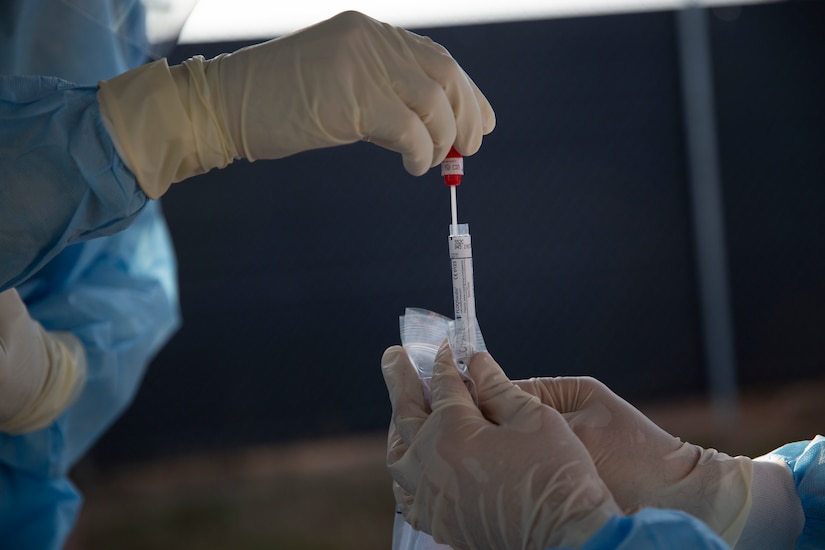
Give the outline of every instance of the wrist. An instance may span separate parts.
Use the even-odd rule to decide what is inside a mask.
[[[704,514],[696,515],[704,521],[731,547],[735,546],[741,535],[750,512],[752,503],[751,485],[753,468],[751,459],[744,456],[733,457],[712,449],[705,449],[699,462],[708,461],[701,468],[708,468],[707,475],[702,476],[704,497],[709,504],[709,508]]]
[[[109,80],[99,82],[98,100],[104,125],[109,133],[120,156],[134,174],[146,195],[153,199],[160,197],[174,183],[217,167],[227,166],[233,159],[232,151],[227,147],[221,130],[222,120],[211,106],[213,95],[206,79],[205,66],[210,63],[197,56],[181,65],[169,67],[164,59],[149,63]]]
[[[751,487],[752,499],[752,506],[741,536],[736,546],[737,549],[785,548],[792,549],[804,526],[805,518],[801,502],[798,496],[790,468],[781,460],[774,461],[765,457],[753,461],[753,475]]]
[[[662,457],[671,463],[668,472],[669,480],[661,489],[654,491],[644,504],[651,507],[681,510],[702,521],[731,546],[737,542],[747,520],[751,505],[752,460],[746,457],[731,457],[714,449],[706,449],[686,443],[678,450]]]
[[[179,181],[187,177],[208,171],[214,168],[223,168],[238,158],[249,156],[240,154],[237,144],[242,141],[235,139],[230,131],[228,121],[236,117],[227,116],[222,82],[224,77],[223,64],[232,56],[223,54],[207,61],[201,56],[195,56],[169,69],[175,82],[179,97],[190,123],[195,151],[197,155],[197,166],[192,174],[179,173],[174,181]]]
[[[550,547],[577,548],[583,544],[604,527],[612,518],[623,517],[624,515],[608,489],[601,479],[580,479],[578,483],[577,496],[560,519],[563,525],[563,530],[549,529],[542,548]]]

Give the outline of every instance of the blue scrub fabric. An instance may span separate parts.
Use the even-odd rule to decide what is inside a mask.
[[[785,445],[769,454],[775,457],[779,457],[787,463],[792,472],[797,491],[800,497],[805,518],[805,525],[795,547],[799,550],[811,550],[825,548],[825,437],[818,435],[813,440],[792,443]]]
[[[683,512],[677,511],[646,508],[630,516],[613,518],[609,521],[580,548],[582,550],[726,550],[730,547],[701,521]]]
[[[70,469],[118,417],[133,399],[149,362],[179,325],[179,319],[174,256],[158,202],[150,202],[132,226],[116,235],[68,247],[18,289],[32,316],[48,329],[70,331],[83,342],[88,360],[87,382],[77,401],[46,429],[20,435],[0,434],[0,541],[11,549],[60,549],[75,522],[81,500],[80,494],[66,477]]]
[[[33,317],[48,330],[71,331],[84,345],[88,361],[86,385],[78,398],[52,425],[33,433],[12,436],[0,433],[0,548],[48,550],[62,548],[77,518],[82,498],[67,476],[70,469],[122,413],[134,397],[149,362],[180,325],[175,254],[159,203],[148,199],[118,155],[102,121],[96,98],[96,80],[109,78],[144,62],[144,51],[138,47],[143,31],[142,3],[131,0],[100,0],[94,21],[64,3],[50,0],[11,0],[0,4],[0,75],[0,115],[0,290],[16,287]],[[119,22],[116,33],[101,23],[101,17],[130,15]]]
[[[0,260],[0,291],[17,286],[46,264],[67,245],[116,232],[129,225],[149,200],[139,187],[135,177],[123,163],[102,123],[94,87],[77,87],[57,78],[0,76]]]

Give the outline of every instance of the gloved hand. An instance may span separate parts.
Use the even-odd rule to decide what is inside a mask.
[[[603,384],[592,378],[537,378],[514,382],[518,387],[539,398],[542,402],[560,412],[591,455],[598,471],[624,513],[629,514],[643,507],[669,508],[684,511],[702,520],[732,546],[738,540],[748,518],[751,505],[752,462],[748,457],[731,457],[723,453],[686,443],[664,431],[631,405],[616,395]]]
[[[165,192],[170,184],[244,157],[250,160],[280,158],[306,150],[367,140],[402,154],[405,168],[416,176],[442,161],[452,144],[464,155],[474,154],[481,145],[482,135],[491,132],[495,124],[494,114],[485,97],[445,49],[429,39],[377,21],[357,12],[346,12],[293,34],[210,60],[198,56],[170,69],[162,59],[101,83],[98,97],[105,123],[118,150],[148,196],[155,198]]]
[[[63,332],[48,332],[38,323],[30,318],[26,307],[14,288],[0,293],[0,431],[14,434],[35,431],[47,426],[65,410],[79,394],[85,382],[86,370],[86,356],[83,346],[73,335]]]
[[[426,403],[418,377],[403,347],[392,347],[385,352],[381,365],[393,408],[387,460],[390,472],[396,483],[396,499],[407,521],[415,528],[431,534],[435,540],[455,548],[542,549],[552,546],[577,546],[586,540],[612,516],[621,512],[599,476],[589,455],[560,414],[515,387],[486,352],[475,355],[467,371],[478,387],[479,406],[474,403],[453,362],[451,351],[444,343],[436,356],[431,383],[432,405]]]

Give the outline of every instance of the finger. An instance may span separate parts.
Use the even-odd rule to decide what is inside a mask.
[[[418,376],[405,350],[399,346],[394,346],[387,349],[382,358],[382,371],[392,406],[392,422],[401,440],[409,446],[418,432],[428,416],[428,409]]]
[[[486,419],[500,425],[507,423],[528,411],[532,411],[541,405],[540,401],[534,396],[521,390],[512,383],[489,353],[483,352],[476,354],[468,365],[468,374],[476,383],[480,408]]]
[[[409,446],[402,440],[395,426],[395,423],[391,421],[388,432],[387,445],[387,465],[391,466],[400,460],[408,450]]]
[[[404,460],[409,450],[409,446],[400,438],[393,422],[391,422],[388,434],[387,467],[394,485],[399,488],[404,487],[404,494],[410,494],[415,488],[414,480],[418,478],[412,474],[411,465],[417,463],[414,457],[408,457]],[[408,498],[408,503],[412,501],[412,498]],[[398,505],[403,503],[397,499]],[[404,514],[409,510],[409,505]]]
[[[612,393],[609,389],[596,379],[589,377],[547,377],[545,378],[534,378],[513,382],[521,389],[539,398],[541,402],[553,408],[562,413],[575,413],[588,406],[594,398]]]
[[[375,112],[377,118],[371,120],[369,115],[365,115],[365,124],[362,132],[368,140],[384,148],[401,154],[404,167],[411,174],[415,176],[423,175],[430,169],[433,156],[433,140],[427,127],[424,122],[417,113],[409,108],[394,92],[394,98],[388,98],[383,106],[377,104],[373,105],[371,111]]]
[[[405,518],[409,515],[410,510],[414,502],[414,496],[397,483],[393,481],[393,493],[398,511],[402,513]]]
[[[473,356],[468,365],[468,372],[474,382],[477,389],[478,398],[480,403],[490,399],[501,393],[513,389],[513,384],[488,352],[479,352]]]
[[[387,464],[389,472],[394,482],[410,492],[414,492],[419,473],[419,463],[413,453],[409,453],[409,448],[424,425],[428,416],[425,403],[418,378],[405,350],[399,346],[393,346],[385,351],[382,361],[382,372],[389,392],[393,410],[388,436]]]
[[[466,77],[470,83],[474,95],[479,106],[482,124],[482,132],[485,136],[490,133],[495,129],[496,123],[496,117],[493,109],[486,96],[481,91],[471,78],[470,76],[465,74]]]
[[[459,115],[449,96],[440,83],[419,70],[410,70],[398,75],[393,78],[393,89],[404,104],[415,113],[426,128],[430,139],[431,154],[428,168],[440,163],[444,158],[455,141]]]
[[[463,382],[453,359],[452,352],[446,339],[440,347],[436,355],[433,368],[433,376],[431,382],[432,401],[431,406],[433,412],[454,405],[463,405],[470,411],[476,411],[479,418],[481,415],[473,401],[469,392]]]
[[[482,136],[491,132],[495,126],[495,114],[488,100],[473,81],[444,47],[428,38],[415,35],[417,44],[413,49],[418,62],[431,79],[441,84],[453,110],[456,123],[456,137],[453,144],[461,154],[467,156],[474,154],[481,146]],[[442,156],[434,160],[434,165],[444,160]]]
[[[466,73],[460,69],[461,75],[458,87],[462,91],[454,96],[452,90],[445,90],[449,97],[454,111],[456,123],[456,136],[454,144],[456,148],[462,155],[467,156],[475,154],[481,146],[483,136],[492,129],[485,131],[485,125],[490,124],[484,118],[493,112],[487,101]],[[482,110],[482,105],[479,101],[480,97],[487,109]]]

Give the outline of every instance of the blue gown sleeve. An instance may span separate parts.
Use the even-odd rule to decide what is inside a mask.
[[[148,200],[130,170],[123,164],[101,119],[94,86],[80,86],[67,82],[92,83],[120,74],[146,61],[145,11],[142,2],[85,2],[88,13],[69,3],[46,0],[15,1],[0,22],[0,150],[0,291],[16,286],[32,317],[47,329],[70,331],[83,343],[87,356],[87,381],[76,401],[51,425],[39,431],[20,435],[0,434],[0,549],[62,550],[80,509],[82,497],[68,478],[69,470],[129,405],[152,358],[179,325],[176,266],[171,240],[158,202]],[[3,74],[55,75],[66,79],[38,76],[7,76]]]
[[[612,518],[582,546],[580,550],[729,550],[729,546],[701,521],[681,511],[646,508],[630,516]]]
[[[803,530],[797,541],[796,548],[800,550],[811,550],[825,548],[825,437],[818,435],[812,440],[792,443],[783,446],[768,454],[768,456],[782,458],[790,468],[801,502],[805,518]]]
[[[97,86],[76,86],[59,78],[32,76],[0,76],[0,291],[17,286],[42,267],[67,245],[100,236],[113,234],[130,224],[148,201],[133,173],[123,164],[102,121],[96,97]]]
[[[157,201],[150,201],[131,226],[116,235],[68,246],[18,289],[32,316],[48,330],[70,331],[83,343],[87,356],[87,381],[78,399],[50,426],[36,432],[18,435],[0,434],[0,546],[21,549],[61,549],[74,523],[82,499],[67,477],[69,470],[131,403],[149,362],[180,324],[176,279],[176,262],[167,228]]]
[[[0,533],[2,548],[25,550],[62,550],[71,531],[80,508],[81,499],[74,485],[64,476],[51,478],[24,474],[0,463]]]

